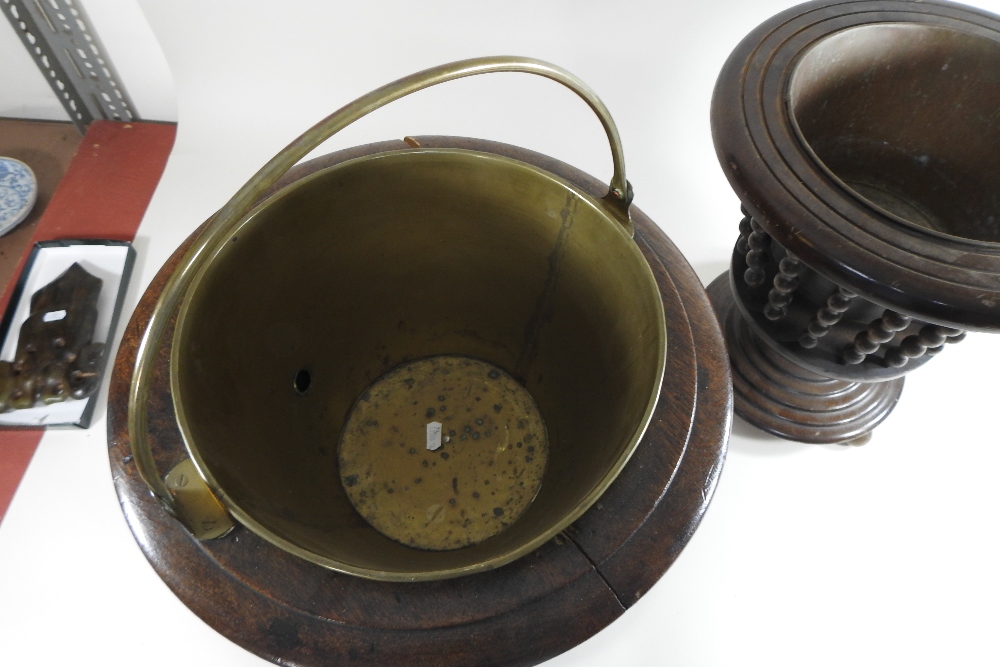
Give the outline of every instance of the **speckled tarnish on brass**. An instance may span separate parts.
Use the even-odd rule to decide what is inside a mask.
[[[339,451],[341,481],[353,506],[373,527],[391,539],[410,546],[431,550],[448,550],[476,544],[502,531],[524,512],[540,488],[549,451],[544,423],[531,395],[510,376],[492,364],[462,356],[436,356],[401,365],[376,380],[354,405],[345,425]],[[428,450],[427,427],[432,421],[442,424],[441,447]]]

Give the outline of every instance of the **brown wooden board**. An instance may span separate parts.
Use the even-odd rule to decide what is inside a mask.
[[[704,291],[693,271],[660,229],[633,206],[637,242],[650,263],[660,288],[668,324],[668,363],[661,395],[651,425],[624,472],[595,506],[570,529],[531,554],[497,570],[443,581],[415,583],[378,582],[333,572],[283,552],[240,526],[223,539],[199,543],[152,499],[132,460],[126,424],[128,388],[140,337],[162,288],[187,244],[176,251],[148,288],[127,327],[116,361],[109,397],[109,453],[116,489],[129,524],[148,559],[175,594],[212,627],[241,646],[271,661],[299,665],[534,665],[585,641],[619,616],[659,579],[686,544],[708,505],[720,473],[731,424],[732,398],[728,364],[721,336]],[[349,149],[299,166],[282,180],[285,184],[319,169],[358,156],[422,146],[465,148],[507,155],[552,171],[600,196],[607,187],[579,171],[544,156],[493,142],[443,137],[422,137]],[[162,472],[185,456],[170,397],[167,372],[172,328],[157,353],[149,412],[150,441]]]

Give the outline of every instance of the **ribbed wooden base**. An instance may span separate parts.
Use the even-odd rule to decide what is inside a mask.
[[[707,291],[725,337],[732,368],[735,412],[753,425],[783,438],[810,443],[863,444],[868,441],[872,430],[888,416],[898,400],[903,386],[904,378],[880,382],[867,383],[832,379],[808,370],[781,354],[751,329],[736,305],[730,285],[729,274],[725,273],[714,280]]]

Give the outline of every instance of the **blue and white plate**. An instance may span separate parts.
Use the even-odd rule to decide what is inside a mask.
[[[0,157],[0,236],[8,232],[25,219],[31,211],[37,196],[37,182],[33,172],[27,165],[20,161],[12,158]]]

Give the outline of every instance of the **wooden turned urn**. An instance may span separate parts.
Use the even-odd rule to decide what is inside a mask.
[[[749,34],[730,56],[719,77],[712,102],[711,121],[717,156],[742,205],[743,214],[729,272],[712,282],[708,291],[726,338],[733,371],[735,411],[753,425],[784,438],[813,443],[863,444],[898,401],[906,374],[964,338],[967,331],[1000,332],[1000,68],[1000,18],[956,3],[880,1],[806,3],[773,17]]]

